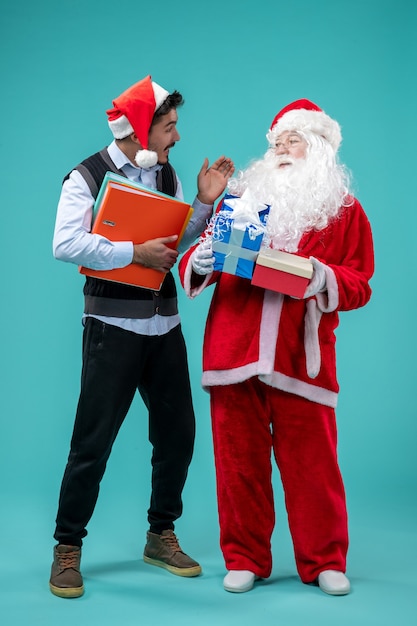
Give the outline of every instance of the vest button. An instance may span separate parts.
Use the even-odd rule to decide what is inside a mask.
[[[155,310],[156,313],[159,313],[159,306],[157,306]]]

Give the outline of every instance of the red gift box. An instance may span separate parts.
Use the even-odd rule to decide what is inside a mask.
[[[294,254],[268,248],[261,250],[257,258],[253,275],[251,282],[253,285],[268,289],[292,296],[302,298],[313,273],[313,266],[309,259]]]

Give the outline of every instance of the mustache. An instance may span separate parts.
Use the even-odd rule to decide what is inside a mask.
[[[279,166],[279,165],[284,163],[289,164],[295,164],[296,160],[296,159],[287,155],[276,155],[275,158],[276,165]]]

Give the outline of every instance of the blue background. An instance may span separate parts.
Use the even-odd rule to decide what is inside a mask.
[[[178,624],[303,624],[415,624],[417,562],[415,354],[416,132],[416,48],[417,4],[411,0],[325,0],[212,1],[206,4],[187,1],[150,3],[85,0],[2,3],[0,28],[2,109],[1,162],[1,424],[0,453],[1,522],[0,619],[6,625],[68,624]],[[185,512],[176,529],[184,548],[203,563],[204,575],[194,580],[180,579],[140,561],[145,539],[150,473],[146,415],[140,400],[136,399],[114,449],[85,545],[83,567],[87,592],[80,600],[66,601],[51,596],[48,583],[58,491],[67,455],[79,385],[81,349],[82,279],[75,266],[59,263],[52,258],[51,241],[62,178],[78,162],[111,141],[105,114],[115,96],[148,73],[167,90],[179,90],[185,97],[178,128],[183,138],[170,155],[190,203],[196,192],[196,176],[204,158],[228,154],[240,168],[266,151],[265,133],[278,110],[296,98],[308,97],[341,123],[344,138],[340,157],[354,172],[355,191],[370,219],[375,237],[376,265],[372,300],[366,308],[342,315],[337,337],[341,393],[338,412],[340,461],[348,495],[351,541],[348,570],[354,590],[350,596],[334,599],[300,583],[295,569],[278,474],[274,474],[277,505],[273,576],[242,597],[222,591],[224,567],[219,548],[208,396],[200,388],[202,335],[211,292],[191,302],[180,292],[180,305],[189,354],[198,427],[195,455],[184,494]]]

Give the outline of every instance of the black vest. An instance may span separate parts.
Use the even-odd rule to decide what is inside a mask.
[[[175,315],[178,311],[176,286],[172,273],[168,272],[159,292],[87,276],[84,287],[85,313],[95,315],[140,319],[152,317],[156,312],[162,315]],[[106,172],[111,171],[123,176],[126,175],[118,169],[108,155],[106,148],[82,161],[75,169],[79,171],[86,181],[94,198],[98,193]],[[175,172],[171,165],[167,162],[157,174],[157,189],[171,196],[175,196],[177,182]],[[68,174],[64,180],[68,179]]]

